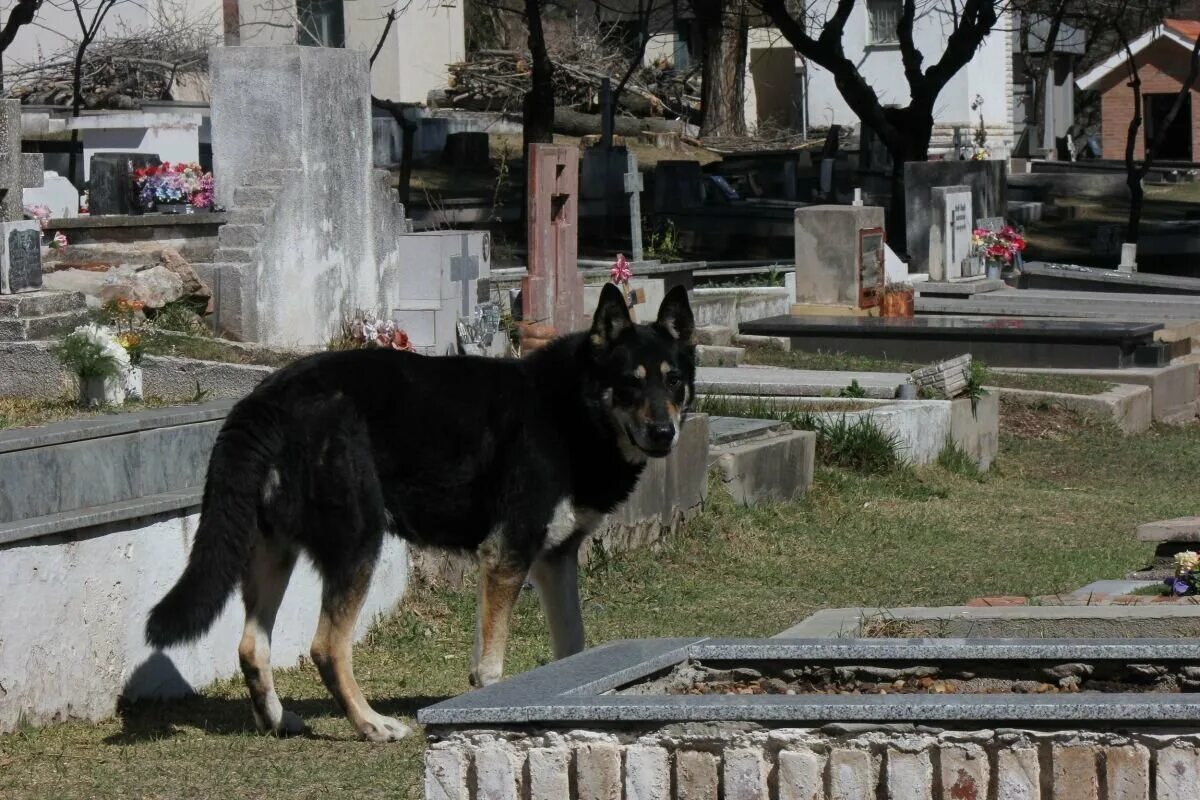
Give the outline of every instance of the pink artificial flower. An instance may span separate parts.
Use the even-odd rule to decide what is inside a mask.
[[[67,238],[61,231],[56,233],[49,245],[50,249],[58,251],[65,251],[68,245]]]
[[[616,262],[610,272],[611,279],[614,284],[620,284],[628,282],[632,276],[632,272],[623,254],[618,254]]]

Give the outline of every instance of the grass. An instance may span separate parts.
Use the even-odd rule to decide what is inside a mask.
[[[743,363],[811,370],[910,373],[928,364],[840,353],[788,351],[766,346],[753,346],[746,349]],[[1004,372],[988,369],[984,376],[984,384],[995,387],[1044,391],[1083,395],[1095,395],[1107,391],[1112,384],[1090,378],[1065,374],[1035,374]]]
[[[139,411],[167,406],[201,402],[204,398],[199,396],[189,398],[173,399],[150,396],[141,401],[129,401],[119,407],[88,409],[80,407],[73,396],[65,396],[50,399],[6,396],[0,396],[0,430],[44,425],[69,419],[77,419]]]
[[[182,334],[177,332],[148,329],[142,332],[146,354],[178,357],[237,364],[282,367],[303,356],[302,352],[256,346],[245,346],[219,339]]]
[[[744,509],[715,491],[706,510],[656,551],[645,550],[597,562],[585,571],[582,589],[590,644],[627,636],[771,636],[821,608],[960,604],[974,596],[1007,594],[1033,596],[1062,592],[1144,566],[1152,552],[1131,535],[1137,523],[1194,513],[1195,491],[1192,481],[1163,481],[1160,476],[1200,474],[1200,426],[1153,429],[1149,434],[1119,439],[1106,427],[1083,424],[1064,412],[1012,417],[1020,424],[1010,429],[1006,408],[1000,458],[985,483],[934,467],[869,476],[820,467],[812,490],[799,502]],[[356,742],[309,664],[276,673],[284,705],[302,714],[315,730],[312,737],[278,741],[251,733],[249,708],[239,681],[220,682],[189,701],[132,704],[116,719],[98,723],[71,722],[0,737],[0,797],[164,797],[420,797],[421,736],[391,746]],[[473,590],[415,590],[398,613],[381,621],[356,651],[355,664],[365,691],[381,711],[408,717],[429,700],[466,691],[474,606]],[[534,598],[524,593],[516,611],[508,672],[528,670],[550,658],[543,621]],[[232,645],[216,656],[235,665]]]

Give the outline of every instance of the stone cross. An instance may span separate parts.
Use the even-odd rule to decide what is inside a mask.
[[[22,220],[24,215],[22,195],[24,188],[37,188],[43,185],[43,156],[38,153],[24,154],[21,150],[21,108],[19,100],[0,100],[0,171],[0,222],[13,222]]]
[[[528,259],[527,274],[522,283],[522,312],[524,321],[547,325],[561,335],[583,329],[588,325],[588,316],[583,306],[583,286],[577,263],[579,154],[576,147],[548,144],[532,144],[528,152],[527,227]]]
[[[638,168],[637,156],[633,151],[627,151],[626,171],[623,176],[623,185],[624,191],[628,196],[630,220],[631,254],[634,262],[641,262],[644,256],[642,236],[642,223],[640,205],[640,194],[644,187],[643,177]]]
[[[471,315],[470,300],[470,281],[480,278],[480,260],[478,255],[468,255],[469,247],[469,237],[464,234],[461,238],[461,255],[450,258],[451,280],[461,283],[461,303],[460,318],[467,318]]]

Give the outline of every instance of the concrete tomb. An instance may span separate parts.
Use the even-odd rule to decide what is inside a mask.
[[[476,324],[476,309],[489,301],[490,255],[490,234],[482,231],[430,231],[404,234],[397,237],[399,276],[397,283],[398,300],[391,310],[392,321],[407,333],[417,351],[431,356],[458,353],[458,326],[460,322]]]
[[[886,250],[883,239],[884,210],[878,207],[821,205],[795,209],[794,213],[795,237],[795,302],[799,304],[834,306],[849,310],[867,308],[878,304],[885,279]]]
[[[1150,294],[1200,295],[1200,278],[1153,274],[1124,272],[1112,269],[1035,261],[1022,264],[1018,286],[1022,289],[1048,289]]]

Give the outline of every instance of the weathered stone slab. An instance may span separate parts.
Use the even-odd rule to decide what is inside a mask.
[[[1200,516],[1194,516],[1146,523],[1138,526],[1136,533],[1138,541],[1152,543],[1175,542],[1179,543],[1200,542]]]
[[[11,294],[36,291],[42,288],[41,246],[41,233],[40,224],[34,220],[0,222],[0,294]]]
[[[795,209],[795,302],[802,304],[821,304],[858,307],[860,298],[860,231],[884,227],[884,212],[883,208],[821,205]]]

